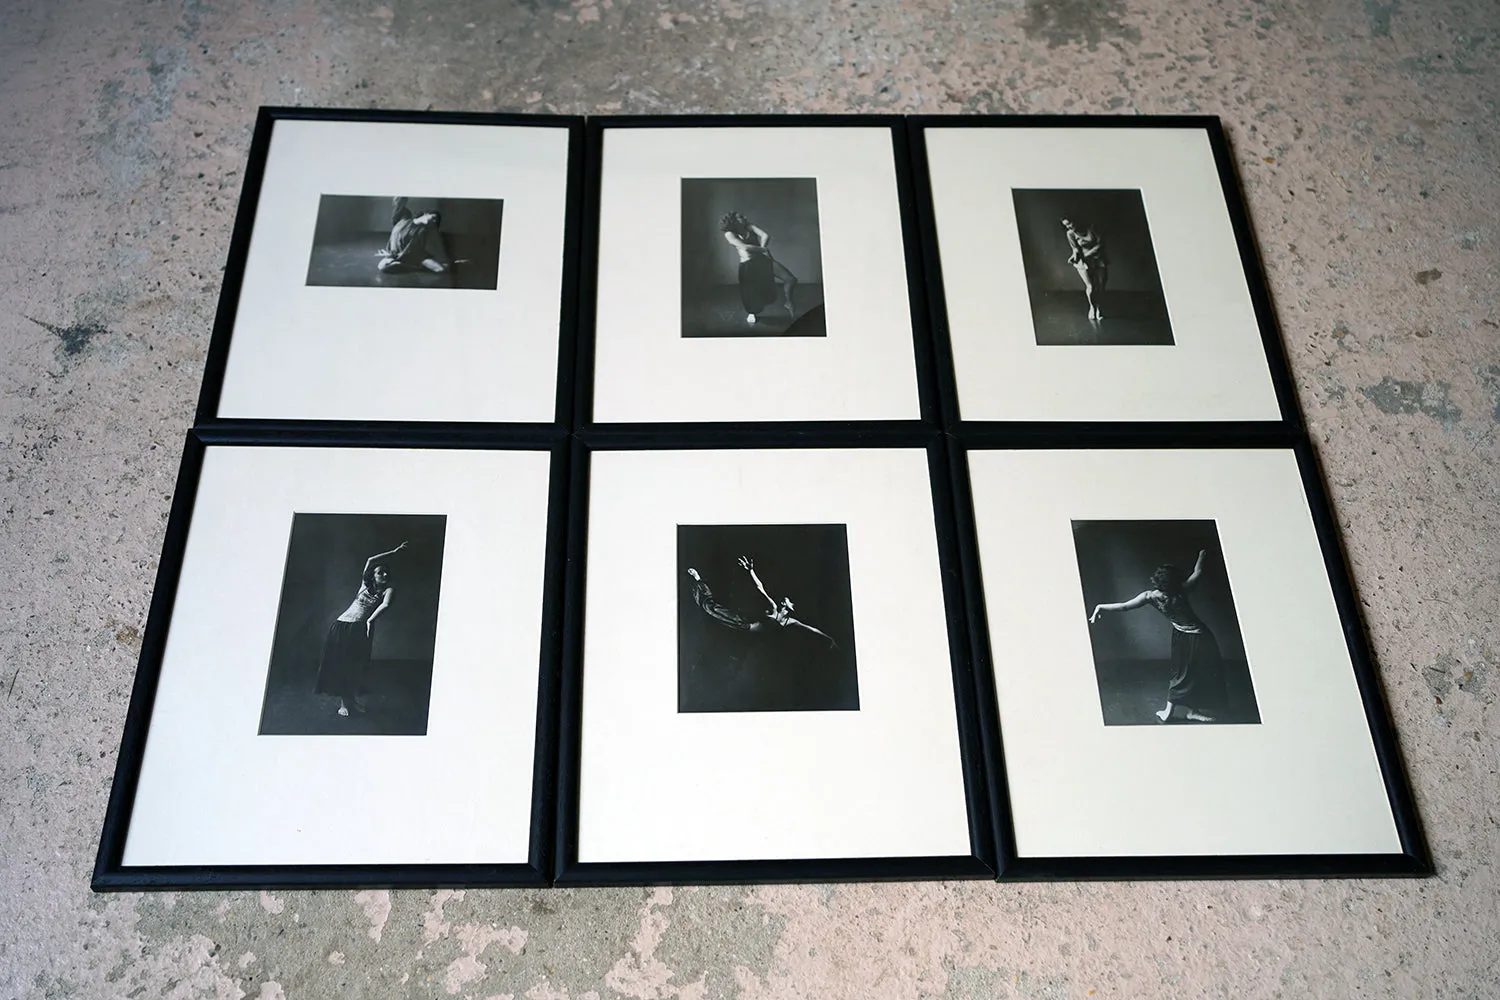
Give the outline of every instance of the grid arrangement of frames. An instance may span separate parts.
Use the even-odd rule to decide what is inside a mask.
[[[265,108],[255,130],[195,423],[188,435],[92,883],[96,890],[241,886],[577,885],[950,878],[1049,879],[1425,875],[1431,868],[1311,445],[1304,431],[1222,128],[1216,118],[780,116],[597,118]]]

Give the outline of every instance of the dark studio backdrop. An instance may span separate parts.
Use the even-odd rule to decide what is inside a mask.
[[[377,252],[384,248],[392,230],[393,196],[323,195],[320,200],[307,279],[307,285],[374,287],[437,287],[491,289],[497,288],[503,207],[503,200],[420,197],[408,197],[407,207],[414,217],[430,211],[441,213],[440,232],[449,261],[459,261],[446,275],[415,270],[379,272]]]
[[[681,525],[677,526],[679,595],[679,712],[811,711],[858,710],[859,702],[846,525],[840,524],[799,525]],[[733,629],[707,615],[694,600],[689,567],[695,568],[712,591],[715,600],[746,619],[764,623],[756,633]],[[769,606],[737,559],[748,554],[767,591],[777,601],[789,597],[795,606],[792,616],[825,632],[837,645],[796,626],[779,627],[767,615]]]
[[[261,734],[353,733],[376,734],[425,734],[436,633],[446,522],[446,515],[298,513],[293,516],[260,727]],[[404,540],[409,547],[382,563],[388,568],[393,595],[390,607],[376,620],[373,632],[367,713],[343,718],[336,716],[337,699],[314,692],[327,631],[357,595],[366,558],[393,549]]]
[[[684,178],[682,182],[682,256],[683,336],[827,335],[820,316],[823,303],[820,230],[816,178],[752,178],[748,179]],[[795,317],[808,319],[792,330],[793,317],[787,315],[779,299],[753,327],[746,323],[738,289],[739,261],[733,247],[725,240],[719,221],[732,210],[740,213],[771,236],[770,254],[792,271],[798,282],[794,297]]]
[[[1012,194],[1038,344],[1102,343],[1119,344],[1173,344],[1172,335],[1141,192],[1133,189],[1013,189]],[[1069,218],[1082,233],[1091,227],[1104,242],[1108,263],[1106,288],[1099,302],[1107,318],[1095,329],[1087,324],[1087,302],[1081,277],[1069,261],[1071,251],[1062,219]]]
[[[1130,611],[1106,613],[1092,626],[1086,620],[1095,605],[1124,602],[1150,588],[1150,577],[1157,567],[1167,562],[1190,574],[1199,550],[1207,551],[1204,575],[1186,595],[1193,610],[1213,633],[1223,658],[1230,706],[1218,717],[1225,722],[1259,722],[1243,643],[1215,522],[1211,520],[1109,521],[1073,521],[1073,531],[1083,595],[1079,621],[1089,631],[1106,724],[1157,724],[1151,713],[1162,708],[1170,675],[1172,627],[1167,618],[1150,605]]]

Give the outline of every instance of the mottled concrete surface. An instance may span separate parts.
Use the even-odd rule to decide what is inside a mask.
[[[725,0],[670,6],[644,0],[449,2],[10,0],[0,8],[0,402],[4,417],[4,616],[0,637],[0,998],[607,998],[1370,997],[1500,996],[1500,881],[1497,877],[1500,481],[1500,304],[1497,300],[1500,9],[1493,0],[1320,0],[1181,4],[1172,0],[992,0],[988,3]],[[1440,872],[1433,881],[995,886],[990,884],[526,892],[227,893],[95,896],[86,888],[184,431],[190,422],[255,107],[260,103],[585,112],[806,111],[1216,112],[1229,125],[1301,400],[1325,466],[1403,749]]]

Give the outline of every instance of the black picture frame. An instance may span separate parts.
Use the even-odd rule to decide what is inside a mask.
[[[1275,426],[1301,430],[1304,424],[1281,339],[1274,306],[1259,260],[1254,234],[1222,119],[1211,115],[1004,115],[948,116],[920,115],[908,118],[909,144],[919,192],[918,215],[934,353],[934,370],[941,387],[943,427],[1006,428],[1024,434],[1034,423],[1036,431],[1086,434],[1106,428],[1125,437],[1136,433],[1193,431],[1231,437]],[[1280,413],[1278,420],[1217,420],[1156,422],[1118,421],[1016,421],[964,420],[961,415],[928,154],[925,134],[932,129],[1177,129],[1201,132],[1209,143],[1261,339],[1267,369]]]
[[[1301,414],[1223,123],[1213,116],[1054,116],[722,115],[577,117],[506,114],[266,107],[257,116],[192,430],[187,435],[92,880],[94,891],[230,888],[576,886],[995,878],[1003,881],[1424,876],[1434,871],[1368,646],[1331,507]],[[126,867],[123,855],[206,450],[250,446],[545,451],[551,456],[528,863],[495,865],[358,864]],[[966,856],[582,863],[578,862],[585,597],[591,462],[600,451],[918,449],[925,451],[933,503],[970,846]],[[968,454],[979,449],[1149,449],[1285,448],[1295,455],[1401,847],[1399,854],[1074,857],[1019,857],[1015,846],[968,466]],[[552,420],[514,423],[227,418],[217,415],[275,123],[294,120],[552,127],[568,133],[564,252]],[[611,129],[745,128],[877,128],[890,131],[918,410],[912,419],[628,422],[597,422],[593,410],[604,139]],[[1210,145],[1280,418],[1246,421],[983,421],[961,419],[925,139],[928,130],[950,128],[1145,128],[1198,130]]]
[[[194,420],[194,427],[236,428],[248,434],[272,433],[281,430],[324,430],[334,433],[394,432],[415,425],[425,428],[433,439],[480,435],[493,424],[462,421],[383,421],[221,417],[219,411],[231,346],[273,133],[278,121],[295,121],[559,128],[568,134],[567,187],[564,227],[555,400],[552,419],[547,422],[517,422],[513,425],[539,431],[545,427],[568,429],[572,426],[573,390],[579,297],[579,260],[584,166],[584,118],[573,116],[478,112],[418,111],[343,108],[325,109],[284,106],[262,106],[258,111],[249,148],[242,187],[225,263],[220,295],[214,318]]]
[[[1369,645],[1334,518],[1312,444],[1299,429],[1272,427],[1246,429],[1231,439],[1197,426],[1175,435],[1172,428],[1113,428],[1109,432],[1080,435],[1058,429],[1018,433],[995,427],[967,427],[949,438],[950,463],[969,617],[982,737],[984,743],[1000,881],[1421,877],[1435,873]],[[975,508],[968,467],[968,454],[980,450],[1052,449],[1078,451],[1093,448],[1115,450],[1150,449],[1269,449],[1293,452],[1342,628],[1363,710],[1401,850],[1393,854],[1154,855],[1147,856],[1039,857],[1019,855],[1015,840],[1001,727],[983,581],[979,562]]]
[[[574,435],[570,497],[568,575],[563,628],[563,676],[560,697],[556,838],[553,881],[557,886],[784,883],[994,878],[994,844],[980,727],[963,594],[944,441],[940,433],[895,422],[852,429],[804,424],[786,435],[744,431],[727,442],[723,435],[700,429],[668,436],[651,429],[612,427]],[[591,455],[600,451],[732,450],[750,448],[906,448],[926,451],[935,517],[971,851],[966,856],[637,862],[579,862],[578,855],[582,748],[583,644],[590,494],[589,485]]]
[[[910,150],[910,136],[905,117],[879,114],[828,114],[810,115],[764,114],[757,115],[589,116],[585,128],[584,217],[581,258],[573,426],[580,431],[610,428],[630,428],[644,433],[674,434],[686,427],[705,427],[737,435],[796,435],[807,429],[854,434],[870,423],[894,423],[933,428],[940,426],[942,406],[938,398],[925,277],[918,213],[920,198]],[[596,338],[600,235],[600,203],[604,166],[604,135],[610,129],[731,128],[783,129],[810,128],[880,128],[890,130],[907,285],[907,298],[913,333],[913,362],[918,390],[919,412],[917,419],[897,421],[826,421],[792,418],[782,421],[640,422],[599,422],[594,415]]]
[[[242,428],[194,428],[186,438],[156,581],[91,880],[93,891],[187,890],[243,888],[384,888],[460,886],[544,886],[550,883],[554,839],[552,797],[554,778],[566,523],[569,482],[569,449],[566,434],[554,428],[534,429],[504,428],[490,431],[487,436],[445,437],[428,427],[425,434],[377,438],[370,434],[282,427],[248,434]],[[348,447],[453,449],[536,452],[549,454],[547,529],[535,740],[532,763],[529,858],[525,864],[348,864],[125,866],[123,858],[204,458],[209,449],[254,446],[333,448]]]

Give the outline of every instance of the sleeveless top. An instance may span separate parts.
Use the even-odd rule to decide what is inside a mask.
[[[1175,630],[1189,634],[1198,634],[1206,631],[1206,627],[1193,610],[1185,596],[1180,594],[1170,595],[1158,590],[1150,592],[1147,597],[1148,602],[1168,619]]]
[[[362,584],[354,600],[348,608],[337,619],[344,622],[361,622],[367,620],[384,599],[384,592],[375,592],[370,590]]]

